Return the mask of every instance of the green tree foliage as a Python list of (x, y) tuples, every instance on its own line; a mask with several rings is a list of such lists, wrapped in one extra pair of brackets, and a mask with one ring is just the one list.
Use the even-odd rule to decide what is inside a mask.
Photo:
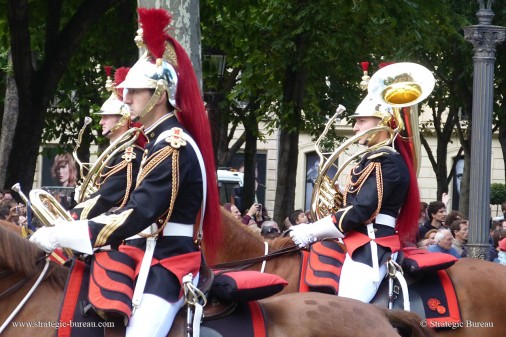
[[(425, 135), (434, 128), (438, 142), (437, 149), (431, 149), (425, 141), (424, 146), (436, 174), (439, 195), (446, 191), (450, 177), (446, 165), (448, 145), (453, 134), (457, 133), (466, 153), (469, 146), (469, 135), (460, 127), (461, 115), (468, 118), (471, 114), (472, 45), (464, 40), (462, 27), (473, 24), (478, 3), (453, 0), (438, 1), (428, 0), (375, 1), (371, 0), (352, 1), (286, 1), (282, 0), (238, 1), (210, 0), (202, 2), (203, 48), (220, 48), (227, 56), (227, 67), (230, 71), (219, 81), (206, 75), (204, 82), (208, 91), (220, 92), (223, 98), (218, 107), (222, 123), (245, 124), (245, 118), (251, 114), (257, 116), (251, 120), (268, 122), (268, 133), (275, 127), (281, 129), (279, 171), (286, 171), (285, 167), (293, 167), (297, 158), (296, 137), (290, 136), (303, 131), (315, 136), (320, 134), (325, 122), (339, 104), (343, 104), (351, 114), (365, 94), (358, 87), (362, 73), (356, 64), (361, 61), (371, 61), (371, 73), (375, 72), (381, 62), (394, 62), (407, 61), (422, 64), (434, 72), (437, 82), (435, 89), (427, 101), (433, 117), (430, 125), (423, 125), (421, 129)], [(287, 190), (276, 196), (276, 202), (285, 203), (277, 209), (284, 212), (293, 208), (293, 201), (279, 196), (294, 194), (295, 176), (278, 176), (277, 190)], [(255, 100), (257, 109), (245, 111), (231, 109), (236, 101), (250, 102)], [(284, 144), (284, 132), (287, 137)]]
[(504, 184), (498, 183), (495, 183), (491, 184), (491, 189), (490, 204), (493, 205), (499, 205), (506, 201), (506, 185)]
[[(74, 139), (83, 116), (89, 114), (91, 108), (101, 103), (105, 99), (100, 94), (96, 85), (104, 80), (93, 70), (97, 64), (120, 66), (131, 64), (137, 57), (136, 48), (132, 41), (135, 24), (135, 3), (125, 0), (117, 1), (109, 0), (29, 2), (24, 0), (6, 0), (6, 11), (1, 11), (0, 24), (8, 23), (8, 46), (2, 46), (3, 52), (8, 47), (13, 54), (13, 72), (17, 85), (19, 100), (19, 117), (12, 143), (13, 147), (9, 157), (5, 185), (9, 187), (16, 182), (20, 182), (22, 186), (32, 186), (37, 157), (42, 138), (43, 129), (48, 130), (44, 135), (45, 140), (58, 138), (62, 147), (69, 146)], [(3, 34), (0, 42), (7, 40)]]

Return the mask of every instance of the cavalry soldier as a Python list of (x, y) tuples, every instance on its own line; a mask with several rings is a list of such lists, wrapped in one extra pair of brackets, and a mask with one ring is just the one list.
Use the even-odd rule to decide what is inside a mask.
[[(338, 295), (355, 299), (365, 302), (370, 302), (376, 293), (380, 283), (386, 274), (386, 263), (389, 258), (395, 259), (401, 247), (401, 239), (413, 240), (416, 233), (418, 210), (420, 204), (415, 172), (406, 148), (407, 144), (399, 136), (395, 140), (395, 148), (391, 145), (389, 132), (384, 130), (366, 134), (358, 141), (360, 145), (370, 147), (377, 144), (377, 148), (365, 154), (351, 172), (344, 192), (343, 205), (338, 211), (311, 224), (302, 224), (292, 227), (290, 234), (294, 242), (302, 248), (322, 238), (343, 238), (348, 252), (343, 265), (340, 278)], [(369, 95), (358, 107), (355, 114), (351, 116), (355, 121), (354, 130), (357, 134), (379, 126), (391, 127), (395, 122), (391, 110), (376, 102)]]
[[(122, 89), (115, 88), (126, 78), (129, 68), (123, 67), (116, 70), (113, 84), (109, 77), (110, 68), (105, 70), (108, 74), (107, 89), (113, 92), (95, 114), (101, 116), (100, 125), (102, 129), (102, 135), (109, 140), (110, 146), (104, 151), (114, 156), (110, 158), (104, 158), (93, 165), (88, 174), (97, 176), (96, 183), (91, 181), (83, 188), (87, 190), (82, 190), (82, 185), (78, 188), (78, 193), (83, 194), (80, 198), (84, 201), (75, 206), (70, 212), (73, 218), (82, 220), (91, 218), (115, 208), (120, 208), (126, 205), (130, 195), (134, 188), (144, 150), (145, 136), (141, 131), (131, 133), (131, 128), (140, 125), (132, 125), (129, 108), (123, 101)], [(128, 142), (132, 144), (113, 155), (113, 153), (118, 147)], [(99, 167), (106, 163), (103, 169)], [(94, 192), (92, 188), (99, 189)], [(85, 177), (92, 179), (94, 177)], [(92, 191), (91, 195), (88, 190)]]
[(125, 206), (113, 212), (99, 215), (87, 221), (62, 222), (53, 227), (45, 227), (38, 230), (30, 239), (41, 248), (49, 252), (59, 245), (89, 254), (93, 254), (93, 248), (125, 241), (120, 250), (142, 259), (133, 296), (134, 311), (127, 329), (127, 336), (166, 336), (177, 312), (184, 303), (181, 284), (183, 277), (193, 276), (193, 284), (197, 282), (202, 255), (194, 239), (194, 224), (203, 227), (207, 252), (211, 254), (221, 233), (212, 225), (220, 222), (219, 203), (210, 128), (200, 91), (189, 57), (179, 43), (165, 31), (171, 17), (163, 9), (138, 9), (146, 52), (128, 72), (126, 80), (119, 86), (125, 88), (124, 101), (130, 108), (132, 118), (143, 123), (148, 140), (136, 187)]

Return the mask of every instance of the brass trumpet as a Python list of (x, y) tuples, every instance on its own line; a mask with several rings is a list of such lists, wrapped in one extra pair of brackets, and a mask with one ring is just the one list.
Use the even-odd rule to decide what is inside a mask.
[(10, 188), (17, 193), (18, 193), (27, 206), (29, 205), (36, 217), (46, 226), (53, 226), (57, 219), (61, 219), (69, 221), (73, 221), (73, 219), (70, 215), (52, 195), (43, 189), (32, 189), (29, 194), (29, 199), (22, 191), (18, 182)]

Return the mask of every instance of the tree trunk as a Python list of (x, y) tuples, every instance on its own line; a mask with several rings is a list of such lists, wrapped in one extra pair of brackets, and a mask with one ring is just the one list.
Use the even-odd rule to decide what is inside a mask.
[(19, 96), (20, 101), (19, 108), (24, 113), (19, 115), (18, 121), (12, 143), (13, 145), (9, 156), (8, 169), (6, 177), (5, 185), (10, 186), (19, 182), (22, 189), (29, 190), (32, 188), (37, 159), (39, 152), (39, 148), (41, 144), (41, 136), (43, 128), (43, 117), (46, 109), (39, 104), (32, 104), (22, 95)]
[(278, 159), (275, 203), (273, 217), (278, 224), (283, 224), (284, 219), (294, 210), (295, 193), (298, 150), (299, 132), (297, 131), (290, 132), (282, 128), (279, 131)]
[(138, 0), (138, 7), (151, 8), (162, 8), (166, 9), (171, 13), (173, 21), (171, 25), (174, 29), (171, 34), (184, 48), (190, 58), (202, 91), (202, 72), (200, 34), (200, 0), (166, 0), (162, 1), (154, 0)]
[[(8, 71), (6, 74), (6, 89), (4, 109), (0, 142), (0, 189), (9, 189), (12, 187), (5, 185), (8, 164), (13, 142), (15, 128), (17, 123), (19, 111), (19, 105), (17, 87), (12, 72)], [(11, 55), (9, 52), (9, 65), (11, 65)]]
[(43, 62), (38, 65), (37, 69), (33, 65), (30, 33), (29, 28), (29, 2), (25, 0), (8, 0), (7, 11), (14, 76), (18, 92), (19, 113), (7, 166), (4, 186), (11, 186), (15, 183), (20, 182), (22, 188), (28, 189), (32, 188), (43, 128), (47, 109), (63, 74), (67, 69), (70, 59), (86, 34), (95, 22), (108, 10), (112, 7), (126, 2), (126, 0), (89, 0), (82, 3), (71, 18), (62, 27), (61, 18), (62, 2), (50, 2), (52, 6), (46, 27), (46, 39)]
[[(227, 114), (235, 113), (229, 109), (237, 109), (230, 106), (223, 106), (224, 97), (229, 93), (235, 85), (240, 71), (236, 68), (229, 73), (226, 73), (220, 80), (217, 93), (209, 93), (213, 97), (211, 107), (214, 111), (209, 114), (210, 123), (213, 127), (213, 144), (215, 152), (217, 167), (225, 167), (230, 166), (233, 159), (236, 154), (245, 142), (245, 132), (234, 141), (234, 143), (230, 144), (234, 136), (238, 122), (234, 122), (229, 129)], [(234, 112), (242, 116), (245, 113), (242, 111)], [(256, 122), (254, 127), (258, 129)]]
[(257, 142), (256, 130), (258, 126), (254, 120), (253, 123), (247, 123), (251, 125), (245, 125), (246, 133), (245, 132), (246, 137), (244, 155), (244, 180), (242, 204), (243, 208), (241, 212), (248, 210), (251, 205), (255, 202), (256, 188), (256, 164)]
[(421, 135), (421, 143), (426, 151), (436, 176), (437, 186), (437, 200), (441, 200), (442, 194), (448, 192), (448, 176), (447, 159), (448, 153), (447, 148), (452, 136), (455, 125), (458, 121), (457, 115), (459, 110), (449, 106), (449, 112), (445, 124), (443, 125), (440, 117), (445, 107), (438, 107), (433, 110), (434, 129), (436, 134), (437, 145), (435, 158), (432, 149), (423, 135)]
[(294, 43), (297, 53), (293, 63), (286, 66), (283, 87), (283, 103), (284, 109), (282, 112), (279, 135), (277, 177), (273, 217), (276, 222), (281, 225), (290, 212), (294, 210), (297, 166), (299, 133), (302, 125), (302, 110), (306, 85), (307, 75), (303, 60), (305, 56), (306, 48), (306, 39), (304, 35), (295, 36)]
[(42, 128), (45, 109), (41, 109), (41, 101), (40, 96), (43, 91), (35, 85), (35, 73), (32, 64), (30, 41), (28, 10), (28, 1), (20, 1), (16, 3), (9, 1), (8, 6), (8, 15), (11, 41), (11, 48), (14, 77), (18, 92), (19, 111), (12, 141), (12, 148), (8, 158), (8, 165), (4, 185), (9, 186), (19, 182), (23, 190), (31, 189), (41, 140)]
[(464, 151), (464, 167), (463, 176), (461, 182), (460, 194), (459, 199), (459, 207), (458, 209), (464, 216), (467, 219), (469, 215), (469, 202), (470, 180), (470, 172), (471, 162), (470, 164), (471, 158), (469, 151)]

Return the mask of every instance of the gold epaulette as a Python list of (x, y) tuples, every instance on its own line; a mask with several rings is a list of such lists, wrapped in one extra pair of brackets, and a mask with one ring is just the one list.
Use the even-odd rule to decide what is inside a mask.
[(384, 155), (390, 154), (386, 152), (378, 152), (380, 153), (375, 153), (367, 157), (368, 160), (370, 160), (378, 158)]
[(169, 130), (169, 134), (165, 139), (166, 142), (173, 148), (177, 149), (181, 147), (182, 146), (186, 146), (186, 141), (183, 137), (184, 133), (182, 129), (178, 127), (173, 127), (173, 128)]
[(134, 147), (132, 146), (130, 146), (126, 148), (122, 157), (125, 161), (130, 162), (134, 159), (136, 158), (136, 154), (134, 151)]
[(384, 146), (386, 147), (381, 147), (381, 148), (371, 153), (367, 158), (369, 160), (375, 159), (383, 156), (397, 153), (397, 152), (394, 148)]

